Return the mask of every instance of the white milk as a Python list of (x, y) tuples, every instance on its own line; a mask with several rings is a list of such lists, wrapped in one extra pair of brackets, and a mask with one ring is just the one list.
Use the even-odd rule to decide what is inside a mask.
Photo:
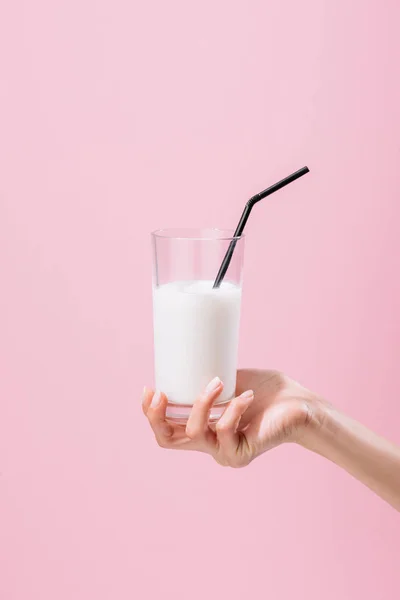
[(168, 283), (154, 288), (153, 294), (154, 314), (155, 365), (156, 387), (167, 395), (170, 402), (180, 404), (192, 404), (203, 389), (217, 375), (224, 382), (224, 390), (217, 402), (229, 401), (234, 395), (235, 391), (241, 296), (241, 287), (228, 282), (223, 282), (219, 289), (213, 289), (213, 281), (200, 280)]

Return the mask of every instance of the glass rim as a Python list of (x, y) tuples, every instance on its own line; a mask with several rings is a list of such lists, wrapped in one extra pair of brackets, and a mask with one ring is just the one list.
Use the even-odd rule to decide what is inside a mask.
[[(157, 238), (176, 240), (207, 241), (237, 241), (244, 238), (244, 234), (237, 236), (234, 235), (234, 231), (229, 229), (211, 228), (161, 228), (163, 229), (158, 229), (151, 232), (151, 236)], [(205, 235), (201, 235), (203, 231)], [(206, 235), (207, 231), (210, 235)]]

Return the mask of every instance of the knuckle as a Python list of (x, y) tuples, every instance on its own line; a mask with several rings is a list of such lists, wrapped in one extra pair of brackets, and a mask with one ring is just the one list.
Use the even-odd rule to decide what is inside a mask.
[(248, 458), (242, 457), (237, 457), (233, 462), (231, 465), (232, 468), (239, 469), (244, 467), (248, 465), (250, 461)]
[(230, 465), (228, 460), (227, 457), (223, 456), (217, 456), (216, 455), (215, 460), (220, 466), (225, 467), (229, 467)]
[(239, 469), (244, 467), (248, 465), (250, 461), (249, 461), (247, 457), (243, 457), (239, 455), (233, 455), (235, 456), (230, 456), (228, 459), (228, 466), (234, 469)]
[(216, 425), (216, 430), (217, 434), (224, 434), (230, 431), (231, 427), (230, 423), (226, 421), (218, 421)]
[(169, 448), (169, 444), (167, 440), (164, 438), (158, 435), (156, 435), (156, 439), (158, 446), (164, 449), (165, 449)]
[(156, 440), (159, 447), (164, 448), (166, 447), (165, 441), (160, 438), (161, 437), (156, 436)]
[(202, 432), (202, 431), (198, 426), (189, 424), (186, 427), (186, 434), (188, 438), (192, 440), (200, 437)]
[(236, 469), (243, 468), (241, 467), (247, 466), (248, 462), (248, 461), (242, 459), (236, 456), (222, 455), (224, 456), (219, 456), (215, 459), (217, 463), (221, 466)]

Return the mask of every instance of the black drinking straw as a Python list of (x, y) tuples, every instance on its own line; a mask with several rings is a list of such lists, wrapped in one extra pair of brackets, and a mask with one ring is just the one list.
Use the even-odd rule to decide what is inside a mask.
[(308, 173), (309, 169), (305, 166), (261, 192), (252, 197), (248, 200), (236, 229), (234, 235), (223, 260), (214, 283), (213, 288), (219, 288), (220, 285), (228, 269), (236, 244), (236, 243), (242, 234), (247, 221), (254, 205), (261, 200), (289, 184), (299, 178)]

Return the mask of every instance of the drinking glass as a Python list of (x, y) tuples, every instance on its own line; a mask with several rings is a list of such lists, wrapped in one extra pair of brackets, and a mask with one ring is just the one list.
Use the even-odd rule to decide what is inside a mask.
[[(153, 262), (153, 298), (155, 381), (157, 390), (164, 392), (168, 398), (167, 415), (168, 420), (185, 423), (195, 400), (213, 378), (219, 377), (224, 385), (222, 393), (210, 411), (210, 421), (216, 421), (235, 394), (241, 299), (244, 245), (244, 236), (235, 238), (233, 231), (214, 229), (165, 229), (152, 232)], [(219, 287), (213, 287), (215, 279), (225, 255), (233, 244), (235, 249), (223, 280)]]

